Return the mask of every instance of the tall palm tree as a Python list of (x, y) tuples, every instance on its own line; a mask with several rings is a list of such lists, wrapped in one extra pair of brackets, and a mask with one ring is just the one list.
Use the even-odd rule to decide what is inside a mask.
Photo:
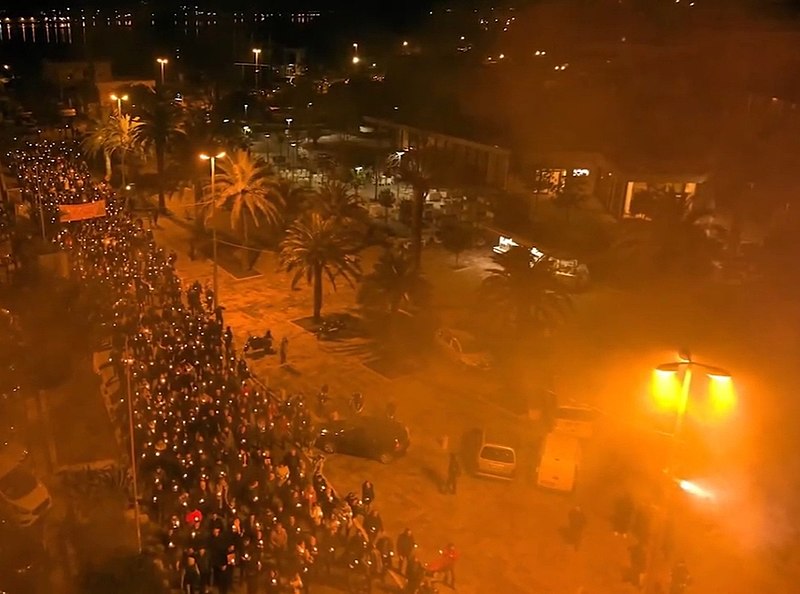
[(570, 308), (572, 304), (571, 298), (556, 281), (550, 262), (544, 257), (534, 264), (527, 249), (516, 247), (504, 255), (495, 255), (494, 260), (497, 266), (489, 269), (490, 275), (484, 279), (481, 288), (481, 297), (488, 310), (495, 313), (502, 322), (522, 333), (529, 330), (544, 332), (552, 330)]
[[(219, 171), (216, 176), (216, 195), (211, 198), (211, 206), (230, 208), (231, 214), (231, 228), (242, 228), (244, 243), (248, 245), (248, 220), (252, 220), (254, 226), (259, 227), (262, 220), (269, 225), (276, 225), (281, 217), (281, 209), (285, 201), (279, 190), (276, 179), (269, 174), (269, 167), (259, 158), (254, 158), (243, 150), (236, 150), (217, 164)], [(210, 218), (213, 210), (210, 206), (206, 211), (206, 223)]]
[(321, 185), (319, 190), (309, 197), (312, 208), (324, 216), (336, 219), (347, 226), (356, 223), (363, 223), (367, 221), (368, 214), (362, 205), (357, 195), (352, 191), (351, 186), (339, 181), (329, 181)]
[(309, 189), (298, 185), (294, 181), (287, 177), (276, 177), (275, 185), (279, 194), (284, 198), (285, 206), (284, 221), (292, 221), (302, 212), (307, 200), (311, 193)]
[(176, 139), (186, 135), (183, 109), (164, 94), (163, 90), (153, 90), (148, 92), (145, 98), (142, 118), (141, 137), (146, 148), (152, 149), (155, 156), (158, 181), (159, 208), (163, 213), (166, 209), (165, 181), (166, 155)]
[(198, 152), (204, 147), (219, 145), (213, 138), (213, 131), (207, 117), (212, 106), (206, 105), (197, 108), (187, 108), (184, 120), (185, 134), (176, 139), (175, 148), (176, 163), (178, 171), (178, 178), (192, 186), (194, 191), (195, 213), (195, 221), (198, 226), (202, 225), (203, 220), (200, 210), (200, 204), (203, 199), (203, 188), (208, 170), (207, 166), (201, 166), (201, 162), (198, 158)]
[(393, 173), (402, 182), (411, 186), (413, 193), (412, 226), (412, 254), (414, 263), (417, 268), (421, 266), (423, 219), (425, 201), (434, 181), (442, 179), (446, 172), (447, 168), (445, 156), (441, 151), (432, 147), (409, 149), (393, 154), (387, 161), (387, 169)]
[(711, 213), (707, 209), (696, 208), (683, 196), (669, 191), (656, 189), (639, 192), (634, 197), (631, 206), (633, 212), (643, 218), (625, 221), (620, 238), (613, 247), (612, 252), (616, 260), (629, 271), (637, 271), (644, 274), (672, 274), (683, 276), (709, 273), (712, 269), (714, 259), (719, 256), (722, 246), (721, 240), (725, 235), (720, 226), (705, 222)]
[(311, 212), (290, 226), (281, 247), (280, 256), (281, 267), (288, 272), (293, 273), (292, 288), (304, 277), (307, 283), (313, 285), (313, 317), (316, 322), (320, 321), (323, 302), (323, 278), (327, 278), (335, 291), (336, 281), (339, 276), (352, 286), (361, 275), (360, 261), (357, 253), (359, 246), (353, 240), (352, 234), (336, 219), (324, 216), (317, 212)]
[(140, 152), (143, 146), (142, 130), (143, 124), (138, 117), (133, 117), (128, 114), (116, 114), (111, 116), (102, 127), (95, 131), (97, 138), (87, 144), (89, 150), (100, 148), (108, 157), (107, 165), (114, 155), (119, 155), (122, 186), (126, 184), (126, 158), (128, 154)]
[(407, 251), (387, 249), (379, 258), (373, 267), (373, 271), (364, 277), (357, 296), (358, 302), (367, 309), (388, 315), (390, 322), (400, 313), (408, 314), (410, 309), (423, 305), (430, 296), (430, 284), (419, 272)]
[(96, 128), (87, 136), (83, 140), (81, 146), (83, 152), (88, 158), (93, 158), (99, 155), (103, 156), (105, 169), (104, 180), (110, 181), (112, 174), (112, 168), (111, 155), (108, 144), (108, 130), (105, 125), (101, 125)]

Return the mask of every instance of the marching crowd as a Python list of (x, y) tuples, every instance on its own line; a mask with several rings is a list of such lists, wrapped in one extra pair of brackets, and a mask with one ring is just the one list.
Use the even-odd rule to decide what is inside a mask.
[[(125, 212), (106, 184), (95, 184), (72, 144), (44, 143), (15, 150), (11, 160), (26, 193), (45, 191), (53, 201), (85, 202), (106, 198), (108, 216), (71, 223), (60, 230), (57, 240), (68, 250), (74, 274), (96, 298), (97, 323), (110, 328), (112, 349), (111, 362), (132, 393), (134, 440), (140, 488), (150, 521), (159, 528), (153, 547), (172, 586), (190, 594), (217, 591), (224, 594), (240, 583), (248, 593), (309, 592), (317, 582), (344, 581), (349, 588), (366, 591), (391, 568), (404, 576), (405, 592), (418, 592), (429, 586), (425, 568), (416, 558), (414, 536), (408, 529), (395, 542), (384, 532), (382, 518), (374, 506), (375, 488), (365, 480), (361, 493), (339, 498), (321, 473), (322, 461), (307, 449), (313, 439), (311, 415), (301, 394), (281, 395), (265, 388), (253, 377), (211, 289), (196, 282), (185, 288), (175, 271), (176, 254), (157, 247), (151, 232)], [(451, 547), (443, 555), (442, 571), (451, 583), (456, 553)], [(128, 408), (124, 398), (112, 412), (121, 427), (128, 427)]]

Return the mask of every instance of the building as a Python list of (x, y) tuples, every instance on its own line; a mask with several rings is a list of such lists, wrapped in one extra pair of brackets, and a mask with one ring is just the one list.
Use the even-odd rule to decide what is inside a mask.
[(453, 159), (454, 165), (468, 168), (479, 184), (498, 189), (507, 189), (511, 153), (507, 149), (433, 131), (414, 127), (408, 125), (374, 117), (363, 117), (364, 123), (374, 128), (377, 133), (387, 135), (390, 139), (393, 150), (433, 147), (440, 149)]

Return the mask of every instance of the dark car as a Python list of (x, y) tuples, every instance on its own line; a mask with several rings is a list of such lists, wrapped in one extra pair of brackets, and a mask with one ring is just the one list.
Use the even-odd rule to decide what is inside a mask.
[(387, 464), (397, 457), (404, 454), (410, 445), (408, 429), (397, 421), (386, 418), (364, 416), (345, 420), (331, 421), (320, 426), (315, 444), (319, 448), (328, 453), (338, 452), (363, 457), (375, 459)]

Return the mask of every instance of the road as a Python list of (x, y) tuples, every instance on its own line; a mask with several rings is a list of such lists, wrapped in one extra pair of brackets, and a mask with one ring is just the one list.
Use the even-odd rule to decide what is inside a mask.
[[(495, 585), (499, 591), (548, 592), (584, 586), (591, 591), (626, 592), (632, 589), (624, 580), (628, 565), (628, 542), (613, 536), (609, 521), (613, 500), (626, 491), (645, 497), (653, 470), (641, 464), (643, 451), (650, 451), (655, 460), (664, 443), (636, 426), (642, 419), (631, 411), (632, 400), (607, 395), (605, 386), (594, 394), (582, 394), (576, 384), (598, 385), (597, 367), (562, 379), (567, 394), (606, 408), (597, 439), (587, 446), (586, 460), (577, 492), (569, 496), (543, 492), (524, 480), (510, 483), (463, 477), (457, 497), (441, 496), (435, 479), (446, 469), (446, 452), (442, 446), (444, 436), (451, 445), (471, 428), (500, 424), (523, 435), (534, 432), (528, 421), (498, 407), (498, 393), (503, 389), (495, 375), (466, 372), (445, 359), (424, 352), (409, 370), (389, 379), (369, 367), (374, 348), (367, 340), (319, 341), (292, 321), (309, 315), (308, 290), (288, 291), (289, 282), (271, 255), (265, 253), (255, 267), (264, 274), (249, 280), (237, 280), (221, 271), (221, 300), (226, 308), (225, 316), (239, 337), (271, 329), (275, 338), (289, 337), (289, 366), (281, 368), (272, 356), (252, 361), (253, 368), (272, 385), (313, 395), (324, 382), (343, 402), (354, 390), (366, 394), (368, 412), (380, 412), (390, 400), (398, 404), (398, 416), (410, 427), (413, 445), (407, 457), (389, 466), (342, 456), (333, 456), (325, 466), (340, 491), (358, 491), (363, 480), (369, 477), (378, 487), (378, 507), (390, 532), (396, 534), (406, 526), (413, 528), (425, 554), (432, 557), (437, 548), (453, 540), (463, 551), (458, 591), (478, 592)], [(443, 290), (438, 302), (450, 317), (458, 319), (491, 258), (485, 252), (468, 253), (457, 269), (448, 255), (433, 247), (426, 253), (426, 271)], [(584, 546), (577, 553), (569, 548), (560, 534), (570, 507), (579, 502), (589, 517)], [(210, 282), (211, 267), (207, 261), (191, 261), (180, 255), (177, 265), (184, 279)], [(325, 292), (325, 309), (329, 312), (351, 311), (353, 303), (352, 291), (342, 288), (338, 293)], [(180, 228), (167, 221), (157, 237), (184, 254), (186, 242)], [(752, 592), (753, 583), (764, 583), (760, 574), (747, 584), (734, 584), (730, 592)], [(582, 342), (572, 355), (585, 360), (596, 354)], [(620, 360), (605, 370), (613, 375), (627, 360), (622, 350), (616, 354)], [(715, 579), (699, 569), (694, 572), (698, 584)], [(624, 384), (629, 395), (639, 377), (635, 375)], [(375, 255), (367, 253), (365, 271)], [(611, 292), (604, 299), (616, 298)]]

